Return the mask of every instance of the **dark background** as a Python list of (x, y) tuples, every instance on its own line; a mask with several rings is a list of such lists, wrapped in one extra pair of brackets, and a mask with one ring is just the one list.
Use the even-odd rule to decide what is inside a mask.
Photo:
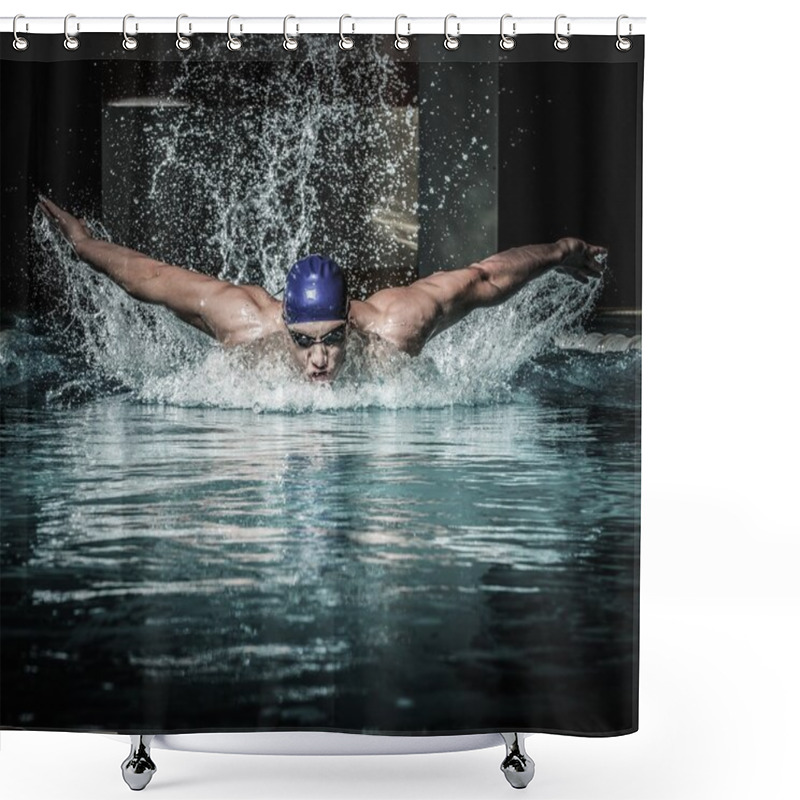
[[(414, 38), (417, 46), (402, 54), (391, 47), (392, 37), (385, 37), (383, 51), (406, 64), (411, 86), (444, 63), (449, 64), (449, 83), (471, 84), (475, 62), (498, 62), (498, 154), (489, 172), (497, 170), (498, 216), (490, 251), (572, 235), (610, 248), (610, 273), (600, 304), (601, 308), (635, 310), (641, 308), (641, 112), (643, 43), (628, 53), (618, 53), (611, 37), (576, 37), (566, 54), (553, 49), (551, 36), (521, 37), (514, 51), (500, 52), (494, 37), (465, 37), (458, 51), (447, 53), (436, 36)], [(58, 36), (37, 37), (24, 54), (13, 50), (9, 33), (0, 37), (1, 184), (0, 207), (0, 287), (3, 313), (34, 308), (39, 296), (29, 284), (30, 222), (39, 192), (45, 192), (74, 213), (104, 219), (101, 198), (101, 114), (114, 78), (130, 72), (130, 60), (168, 78), (179, 68), (184, 55), (175, 49), (173, 35), (152, 35), (130, 54), (121, 48), (116, 34), (95, 34), (84, 38), (77, 53), (67, 53)], [(435, 247), (453, 249), (435, 215), (421, 216), (419, 261), (424, 275), (426, 264), (441, 262)], [(440, 121), (420, 110), (420, 187), (425, 186), (427, 169), (434, 176), (436, 154), (425, 159), (426, 140), (433, 147), (444, 139)], [(222, 62), (255, 61), (258, 47), (230, 54), (215, 36), (208, 46), (199, 35), (194, 37), (193, 57)], [(280, 37), (262, 37), (275, 52), (269, 58), (303, 58), (279, 49)], [(459, 103), (448, 107), (444, 125), (459, 126)], [(119, 242), (140, 250), (134, 239)], [(407, 104), (407, 96), (386, 99)], [(149, 254), (166, 260), (173, 254)]]

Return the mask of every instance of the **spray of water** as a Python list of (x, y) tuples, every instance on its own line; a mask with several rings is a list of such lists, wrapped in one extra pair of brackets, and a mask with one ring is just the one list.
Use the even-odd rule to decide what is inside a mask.
[[(77, 259), (61, 236), (42, 215), (35, 220), (36, 238), (47, 251), (48, 276), (59, 284), (70, 312), (66, 319), (56, 315), (47, 321), (47, 350), (55, 340), (62, 343), (59, 377), (49, 391), (50, 401), (69, 401), (104, 391), (126, 391), (139, 401), (184, 405), (297, 411), (371, 407), (394, 408), (506, 402), (513, 398), (515, 375), (526, 362), (545, 351), (561, 333), (574, 329), (588, 313), (600, 292), (599, 281), (583, 285), (554, 271), (528, 285), (501, 306), (479, 310), (430, 341), (416, 359), (387, 347), (376, 352), (355, 337), (348, 342), (347, 361), (334, 387), (311, 385), (297, 375), (285, 351), (268, 349), (225, 348), (159, 307), (147, 306), (129, 297), (121, 288)], [(47, 353), (35, 354), (30, 334), (25, 334), (29, 348), (25, 361), (38, 357), (42, 369), (53, 369), (54, 355)], [(101, 226), (91, 224), (96, 237), (105, 234)]]
[[(303, 64), (275, 64), (269, 82), (254, 81), (247, 65), (221, 73), (187, 61), (168, 89), (169, 103), (133, 107), (123, 101), (106, 109), (107, 157), (115, 167), (116, 183), (103, 199), (108, 229), (97, 220), (87, 220), (95, 237), (116, 241), (115, 220), (126, 218), (125, 238), (152, 256), (211, 273), (234, 283), (256, 283), (279, 294), (288, 265), (309, 252), (328, 252), (356, 276), (402, 267), (402, 276), (416, 265), (418, 129), (415, 105), (395, 102), (404, 89), (398, 68), (377, 50), (342, 74), (327, 42)], [(124, 392), (137, 401), (187, 405), (298, 411), (375, 406), (389, 408), (506, 402), (514, 398), (514, 379), (522, 366), (551, 346), (556, 337), (575, 330), (600, 295), (599, 281), (582, 284), (554, 271), (530, 284), (500, 307), (479, 310), (428, 343), (417, 359), (387, 348), (380, 356), (351, 339), (344, 369), (333, 387), (308, 384), (296, 374), (284, 352), (266, 349), (256, 359), (248, 349), (227, 350), (161, 308), (143, 305), (78, 259), (60, 234), (38, 210), (33, 222), (45, 284), (59, 287), (67, 313), (45, 319), (46, 336), (27, 348), (25, 369), (7, 366), (18, 362), (19, 338), (3, 343), (4, 382), (49, 374), (48, 400), (67, 403), (103, 392)], [(240, 113), (232, 114), (229, 105), (178, 103), (180, 97), (213, 98), (224, 91), (242, 98)], [(124, 162), (130, 149), (147, 152), (135, 169)], [(139, 131), (135, 148), (118, 131)], [(362, 297), (369, 292), (355, 284), (351, 294)], [(467, 135), (464, 148), (474, 146), (474, 136)], [(59, 353), (58, 369), (54, 371), (53, 352)], [(124, 183), (136, 179), (140, 188)]]

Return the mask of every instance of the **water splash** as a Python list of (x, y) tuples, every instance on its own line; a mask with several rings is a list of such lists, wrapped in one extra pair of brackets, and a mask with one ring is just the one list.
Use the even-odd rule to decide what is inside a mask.
[[(415, 272), (418, 224), (417, 210), (418, 118), (414, 96), (414, 78), (407, 65), (394, 63), (372, 37), (365, 38), (361, 60), (344, 59), (327, 37), (311, 37), (304, 41), (305, 60), (271, 58), (255, 63), (244, 61), (210, 64), (192, 55), (158, 80), (147, 75), (114, 79), (103, 120), (105, 170), (115, 177), (104, 186), (103, 213), (125, 225), (126, 243), (157, 258), (207, 272), (236, 283), (257, 283), (274, 294), (281, 288), (286, 267), (310, 252), (324, 252), (347, 266), (369, 294), (386, 274), (394, 282)], [(162, 106), (148, 104), (148, 91), (165, 95)]]
[[(353, 335), (348, 342), (347, 360), (337, 382), (332, 386), (311, 384), (298, 376), (285, 351), (265, 349), (256, 359), (249, 348), (227, 349), (159, 307), (148, 306), (131, 298), (119, 287), (76, 258), (68, 244), (43, 216), (36, 215), (35, 236), (47, 253), (49, 278), (58, 283), (69, 312), (67, 319), (54, 315), (45, 321), (47, 334), (41, 341), (42, 353), (60, 341), (62, 357), (60, 374), (47, 395), (51, 402), (66, 402), (105, 391), (126, 391), (139, 401), (194, 406), (250, 408), (258, 412), (323, 410), (372, 407), (397, 408), (509, 402), (514, 398), (515, 377), (523, 365), (552, 347), (556, 337), (574, 329), (591, 309), (601, 291), (599, 281), (583, 285), (553, 271), (525, 287), (501, 306), (478, 310), (429, 342), (416, 359), (387, 347), (380, 357)], [(104, 228), (90, 221), (94, 235), (105, 238)], [(46, 362), (52, 373), (54, 355)], [(30, 353), (31, 334), (20, 332), (27, 338)]]
[[(389, 277), (403, 283), (416, 268), (418, 217), (418, 117), (407, 73), (368, 39), (369, 57), (343, 66), (329, 42), (309, 40), (310, 56), (305, 62), (270, 62), (268, 82), (253, 79), (261, 64), (228, 64), (216, 71), (187, 59), (161, 90), (166, 99), (160, 104), (123, 98), (110, 102), (104, 113), (104, 172), (114, 177), (103, 193), (104, 216), (114, 231), (89, 218), (94, 237), (125, 243), (152, 256), (238, 283), (256, 283), (273, 293), (281, 291), (287, 266), (308, 252), (325, 251), (349, 269), (352, 295), (363, 298)], [(49, 361), (47, 400), (58, 403), (78, 401), (105, 392), (126, 392), (140, 402), (289, 411), (369, 407), (393, 408), (510, 402), (520, 367), (549, 348), (556, 337), (576, 329), (600, 295), (600, 282), (581, 284), (553, 272), (532, 283), (500, 307), (477, 311), (430, 342), (418, 359), (393, 351), (380, 360), (351, 340), (344, 369), (334, 387), (311, 385), (296, 375), (284, 352), (265, 353), (255, 360), (242, 350), (228, 351), (162, 308), (141, 304), (81, 261), (38, 210), (33, 220), (34, 236), (42, 254), (40, 282), (59, 287), (62, 309), (43, 320), (46, 337), (39, 343), (28, 341), (28, 353), (58, 351), (58, 371)], [(24, 369), (3, 366), (10, 381), (24, 379)], [(470, 132), (463, 139), (467, 150), (481, 145)], [(235, 108), (214, 100), (224, 95), (237, 97)], [(110, 87), (120, 97), (131, 87)], [(4, 359), (22, 363), (19, 354)]]

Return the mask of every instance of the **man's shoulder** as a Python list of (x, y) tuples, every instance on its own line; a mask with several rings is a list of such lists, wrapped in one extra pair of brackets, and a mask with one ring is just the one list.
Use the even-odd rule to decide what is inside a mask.
[(267, 292), (263, 287), (256, 285), (246, 285), (241, 287), (246, 291), (250, 299), (257, 307), (260, 320), (264, 328), (266, 333), (268, 333), (279, 330), (283, 327), (283, 308), (282, 303)]
[(258, 285), (240, 285), (240, 288), (246, 291), (252, 301), (256, 303), (261, 310), (280, 316), (281, 308), (282, 304), (262, 287)]
[(223, 327), (216, 335), (218, 339), (228, 346), (237, 346), (262, 339), (280, 331), (283, 327), (281, 303), (268, 294), (263, 288), (253, 285), (239, 285), (229, 284), (231, 294), (227, 300), (227, 310), (223, 317)]
[(379, 303), (372, 302), (372, 297), (365, 301), (351, 300), (349, 315), (349, 322), (354, 329), (369, 337), (377, 336), (383, 338), (385, 333), (387, 318), (387, 308)]
[(355, 300), (350, 300), (349, 320), (354, 327), (362, 331), (368, 331), (372, 325), (376, 322), (380, 315), (379, 311), (369, 299), (365, 301)]
[[(414, 324), (413, 313), (409, 315), (413, 308), (405, 307), (401, 310), (398, 304), (402, 302), (401, 296), (388, 298), (383, 294), (392, 290), (385, 290), (377, 294), (385, 296), (374, 303), (372, 297), (364, 301), (351, 301), (350, 318), (351, 326), (369, 338), (373, 338), (389, 343), (401, 351), (417, 355), (425, 341), (420, 336), (421, 326)], [(387, 302), (380, 302), (385, 298)]]

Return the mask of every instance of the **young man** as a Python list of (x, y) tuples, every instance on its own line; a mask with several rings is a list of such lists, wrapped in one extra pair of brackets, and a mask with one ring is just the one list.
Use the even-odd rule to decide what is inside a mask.
[(149, 258), (137, 251), (93, 238), (85, 222), (74, 217), (48, 199), (42, 197), (39, 207), (60, 229), (81, 259), (111, 278), (135, 299), (165, 306), (182, 319), (228, 346), (248, 344), (280, 334), (300, 371), (311, 381), (333, 382), (345, 361), (348, 328), (384, 341), (411, 355), (419, 354), (427, 341), (478, 308), (500, 304), (529, 282), (555, 268), (583, 282), (601, 276), (607, 250), (572, 237), (552, 243), (513, 248), (462, 269), (437, 272), (406, 287), (390, 288), (373, 293), (366, 301), (349, 300), (344, 272), (333, 260), (314, 254), (294, 264), (287, 277), (283, 303), (258, 286), (240, 286)]

